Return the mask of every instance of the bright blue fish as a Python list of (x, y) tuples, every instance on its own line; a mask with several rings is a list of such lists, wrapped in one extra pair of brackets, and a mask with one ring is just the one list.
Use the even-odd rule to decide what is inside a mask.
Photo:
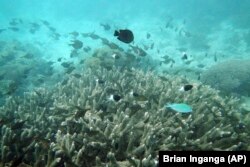
[(172, 103), (174, 104), (170, 104), (166, 105), (166, 107), (171, 109), (177, 112), (183, 113), (187, 113), (192, 112), (192, 110), (191, 106), (188, 105), (183, 103)]

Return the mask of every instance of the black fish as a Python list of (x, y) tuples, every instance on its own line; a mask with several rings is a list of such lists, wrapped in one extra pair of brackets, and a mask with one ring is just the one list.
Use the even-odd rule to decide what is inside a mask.
[(114, 36), (117, 36), (117, 39), (125, 43), (131, 43), (134, 39), (134, 37), (133, 32), (127, 29), (123, 30), (121, 30), (117, 31), (117, 30), (115, 31)]
[(115, 59), (118, 59), (122, 56), (119, 54), (115, 53), (111, 56)]
[(119, 95), (111, 95), (114, 101), (118, 102), (122, 97)]
[(188, 85), (184, 85), (180, 90), (184, 91), (188, 91), (192, 89), (193, 87), (193, 85), (187, 84)]
[(100, 79), (96, 79), (96, 82), (99, 84), (104, 84), (105, 82), (105, 81)]
[(131, 92), (132, 96), (137, 97), (139, 97), (139, 94), (135, 92)]

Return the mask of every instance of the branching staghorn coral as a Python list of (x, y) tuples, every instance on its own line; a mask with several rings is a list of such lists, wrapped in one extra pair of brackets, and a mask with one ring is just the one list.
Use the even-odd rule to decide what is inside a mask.
[[(7, 121), (1, 127), (1, 159), (3, 166), (13, 161), (7, 155), (14, 155), (18, 157), (30, 143), (35, 142), (34, 147), (26, 152), (22, 162), (32, 166), (61, 166), (59, 165), (86, 167), (114, 166), (127, 167), (131, 166), (140, 167), (155, 167), (159, 150), (250, 150), (249, 122), (246, 118), (250, 117), (249, 113), (241, 112), (237, 105), (238, 99), (232, 97), (224, 98), (220, 97), (217, 91), (208, 87), (199, 84), (189, 92), (179, 92), (180, 87), (189, 81), (181, 78), (168, 76), (158, 76), (150, 71), (146, 73), (136, 70), (127, 70), (95, 68), (83, 70), (80, 78), (70, 77), (67, 83), (58, 83), (54, 89), (49, 92), (45, 89), (38, 89), (33, 92), (27, 93), (23, 99), (16, 97), (9, 98), (0, 111), (1, 115), (5, 116)], [(189, 114), (183, 114), (168, 110), (164, 106), (169, 103), (186, 103), (192, 106), (193, 112)], [(113, 94), (119, 94), (122, 98), (118, 102), (108, 99)], [(146, 97), (146, 99), (137, 99), (131, 95), (132, 91)], [(22, 120), (24, 121), (22, 128), (10, 128)], [(20, 141), (14, 144), (9, 142), (16, 136)], [(100, 79), (105, 82), (100, 83), (95, 80)]]

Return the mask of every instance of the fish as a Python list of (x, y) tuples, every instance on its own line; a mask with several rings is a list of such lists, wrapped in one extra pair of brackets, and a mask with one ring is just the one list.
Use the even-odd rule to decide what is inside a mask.
[(188, 113), (192, 112), (192, 110), (191, 106), (188, 105), (184, 103), (175, 103), (171, 104), (168, 104), (164, 107), (169, 108), (174, 111), (181, 113)]
[(73, 49), (70, 54), (70, 56), (71, 58), (76, 57), (80, 54), (78, 53), (77, 49)]
[(187, 31), (183, 31), (186, 38), (187, 36), (188, 38), (193, 36), (192, 35), (191, 33)]
[(31, 25), (31, 27), (29, 31), (31, 34), (37, 33), (35, 32), (38, 31), (40, 29), (40, 25), (38, 23), (32, 22), (34, 23), (30, 23)]
[(15, 27), (9, 27), (7, 28), (15, 32), (19, 31), (19, 28)]
[(99, 84), (104, 84), (106, 82), (104, 80), (100, 79), (96, 79), (96, 82)]
[(85, 37), (89, 37), (95, 40), (98, 39), (102, 38), (98, 35), (97, 36), (94, 32), (92, 33), (82, 33), (82, 36)]
[(45, 20), (41, 20), (41, 21), (45, 26), (49, 26), (51, 24), (49, 22)]
[(62, 36), (58, 33), (53, 33), (51, 37), (55, 40), (60, 40), (58, 39)]
[(100, 38), (102, 42), (104, 45), (108, 45), (109, 43), (108, 39), (102, 37)]
[(100, 36), (96, 34), (92, 33), (88, 36), (91, 38), (95, 40), (98, 39), (100, 39)]
[(187, 48), (181, 47), (182, 48), (177, 48), (178, 51), (182, 52), (186, 52), (187, 50)]
[(65, 68), (69, 68), (70, 67), (72, 63), (70, 62), (64, 62), (60, 64)]
[(246, 126), (243, 122), (239, 122), (238, 126), (237, 124), (236, 127), (236, 128), (241, 129), (239, 130), (246, 128)]
[(130, 97), (131, 96), (137, 101), (142, 101), (140, 102), (145, 101), (149, 100), (148, 99), (146, 96), (136, 93), (138, 92), (131, 91), (130, 93)]
[(186, 20), (184, 19), (182, 23), (183, 24), (185, 25), (186, 24)]
[(49, 26), (48, 25), (48, 29), (52, 32), (56, 32), (56, 28)]
[(217, 60), (217, 54), (215, 52), (214, 57), (214, 62), (217, 62), (218, 58)]
[(150, 48), (148, 46), (143, 44), (144, 50), (148, 50)]
[(154, 47), (154, 43), (152, 43), (150, 47), (150, 49), (153, 49)]
[(125, 30), (115, 30), (114, 35), (115, 37), (116, 35), (117, 39), (125, 43), (130, 43), (134, 40), (134, 36), (132, 31), (127, 29), (123, 29)]
[(71, 75), (77, 78), (80, 78), (81, 76), (81, 75), (77, 73), (73, 73), (75, 74), (73, 74)]
[(205, 66), (204, 64), (198, 64), (197, 67), (202, 68), (206, 67)]
[(115, 53), (111, 56), (115, 59), (118, 59), (122, 56), (119, 54)]
[(30, 23), (33, 28), (38, 29), (40, 28), (40, 25), (38, 23), (32, 22)]
[(10, 128), (12, 129), (10, 130), (15, 130), (22, 129), (24, 124), (25, 124), (26, 120), (21, 120), (14, 122), (14, 124), (12, 124)]
[(101, 24), (99, 25), (103, 27), (105, 31), (109, 31), (111, 28), (112, 27), (108, 24), (99, 23)]
[(197, 78), (197, 80), (200, 80), (201, 78), (201, 74), (199, 74)]
[(87, 53), (91, 50), (91, 47), (87, 46), (83, 48), (84, 52), (88, 52)]
[(61, 83), (62, 85), (66, 85), (68, 83), (68, 79), (66, 77)]
[(183, 60), (187, 60), (188, 59), (187, 54), (188, 53), (184, 52), (182, 54), (182, 58)]
[(175, 63), (174, 59), (170, 58), (168, 55), (164, 55), (166, 56), (160, 57), (164, 59), (165, 60), (160, 62), (166, 64), (172, 63)]
[(151, 34), (149, 33), (147, 33), (146, 37), (148, 40), (151, 36)]
[(21, 57), (23, 58), (30, 59), (34, 58), (34, 55), (31, 53), (26, 53), (26, 54)]
[(72, 46), (74, 49), (78, 49), (82, 48), (83, 44), (84, 43), (79, 40), (74, 40), (70, 42), (74, 42), (68, 45)]
[(32, 34), (35, 34), (37, 30), (32, 28), (28, 31)]
[(119, 95), (115, 94), (113, 95), (109, 95), (111, 96), (107, 99), (109, 100), (117, 102), (121, 100), (123, 98)]
[(124, 49), (120, 47), (116, 44), (112, 42), (108, 42), (110, 43), (106, 44), (107, 46), (114, 50), (117, 50), (115, 49), (122, 51), (124, 51)]
[(183, 91), (187, 91), (191, 90), (194, 86), (190, 84), (188, 84), (183, 86), (178, 90)]
[(190, 65), (188, 64), (192, 63), (193, 60), (191, 59), (192, 60), (187, 60), (186, 59), (185, 64)]
[(128, 45), (131, 47), (135, 54), (136, 54), (141, 57), (145, 57), (147, 54), (144, 50), (137, 46)]
[(80, 34), (76, 31), (75, 31), (68, 33), (74, 37), (78, 37), (79, 35)]
[(0, 33), (4, 32), (5, 31), (7, 30), (5, 29), (0, 29)]
[(85, 59), (81, 59), (83, 60), (80, 60), (79, 64), (83, 64), (85, 61)]
[(13, 18), (9, 23), (11, 26), (15, 26), (19, 24), (20, 23), (22, 23), (22, 20), (17, 18)]
[(73, 66), (68, 67), (66, 70), (65, 68), (65, 73), (70, 74), (74, 69), (75, 71), (75, 67)]
[(140, 95), (137, 93), (132, 91), (131, 93), (130, 91), (130, 95), (134, 97), (138, 97)]

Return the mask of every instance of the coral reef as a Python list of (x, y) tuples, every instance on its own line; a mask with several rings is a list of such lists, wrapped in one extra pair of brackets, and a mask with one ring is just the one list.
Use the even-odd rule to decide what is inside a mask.
[[(220, 97), (217, 91), (207, 86), (200, 85), (188, 92), (180, 92), (178, 88), (189, 81), (182, 78), (167, 76), (158, 76), (150, 71), (146, 73), (138, 70), (121, 70), (114, 68), (108, 70), (104, 68), (91, 68), (82, 70), (80, 78), (70, 77), (67, 83), (58, 83), (52, 91), (40, 88), (25, 94), (24, 98), (16, 97), (10, 97), (4, 106), (0, 108), (1, 122), (1, 140), (0, 144), (1, 166), (15, 163), (15, 159), (21, 159), (23, 164), (38, 167), (68, 166), (79, 167), (99, 167), (103, 166), (128, 167), (151, 167), (156, 165), (158, 150), (250, 150), (250, 121), (250, 113), (240, 112), (237, 104), (239, 100), (231, 97), (225, 98)], [(164, 108), (166, 103), (186, 103), (192, 106), (193, 112), (189, 114), (177, 113)], [(131, 95), (131, 90), (148, 98), (146, 99), (136, 99)], [(109, 99), (111, 94), (118, 94), (123, 98), (117, 102)], [(96, 79), (102, 79), (102, 83), (96, 82)]]
[(202, 82), (206, 84), (210, 85), (214, 88), (219, 90), (223, 93), (228, 95), (233, 93), (248, 96), (250, 91), (250, 61), (249, 59), (245, 60), (235, 60), (231, 59), (233, 60), (228, 60), (224, 62), (221, 62), (213, 66), (202, 74), (201, 79)]
[(11, 95), (20, 95), (24, 92), (30, 90), (30, 88), (35, 86), (37, 87), (42, 85), (45, 80), (54, 83), (59, 82), (56, 80), (56, 76), (53, 76), (53, 79), (49, 79), (53, 74), (53, 68), (50, 63), (45, 60), (41, 58), (41, 52), (37, 48), (30, 44), (26, 43), (22, 43), (18, 41), (13, 40), (13, 41), (0, 42), (1, 43), (0, 52), (0, 64), (1, 68), (0, 73), (0, 106), (3, 102), (5, 97)]

